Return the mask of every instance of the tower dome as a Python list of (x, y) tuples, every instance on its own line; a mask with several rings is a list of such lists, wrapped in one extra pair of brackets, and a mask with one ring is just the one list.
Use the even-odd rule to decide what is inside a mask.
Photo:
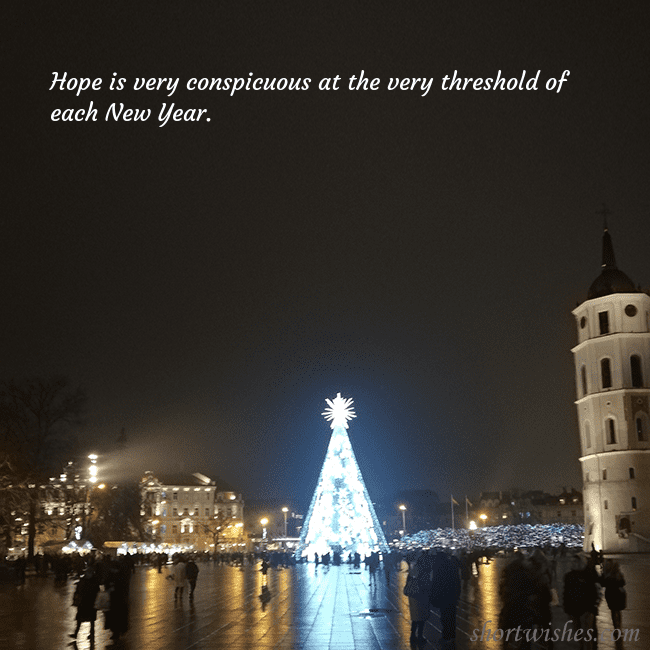
[(602, 272), (595, 280), (590, 287), (587, 298), (589, 300), (600, 297), (617, 293), (634, 293), (637, 291), (632, 280), (623, 272), (617, 268), (613, 248), (612, 240), (606, 224), (605, 223), (603, 238)]

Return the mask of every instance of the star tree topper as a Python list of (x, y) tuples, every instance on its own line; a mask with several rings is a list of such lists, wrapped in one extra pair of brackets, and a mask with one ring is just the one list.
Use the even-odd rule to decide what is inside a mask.
[(350, 398), (342, 398), (339, 392), (334, 400), (326, 399), (326, 401), (329, 406), (322, 414), (326, 420), (332, 420), (331, 426), (332, 430), (338, 426), (341, 426), (347, 429), (348, 425), (347, 421), (357, 416), (356, 415), (352, 406), (353, 400)]

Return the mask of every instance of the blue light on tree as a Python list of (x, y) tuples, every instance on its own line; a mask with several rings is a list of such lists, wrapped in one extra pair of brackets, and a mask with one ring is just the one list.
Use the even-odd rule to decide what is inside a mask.
[(339, 392), (336, 398), (326, 400), (328, 407), (323, 414), (326, 420), (331, 421), (332, 434), (318, 482), (302, 531), (296, 554), (297, 558), (306, 556), (311, 560), (315, 553), (339, 552), (346, 558), (347, 554), (358, 552), (363, 556), (375, 551), (388, 552), (388, 547), (362, 477), (347, 433), (348, 421), (356, 416), (350, 398), (343, 398)]

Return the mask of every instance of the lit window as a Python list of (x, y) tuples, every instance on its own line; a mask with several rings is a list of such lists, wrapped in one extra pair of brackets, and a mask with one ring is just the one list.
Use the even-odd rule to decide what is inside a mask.
[(601, 371), (602, 389), (611, 388), (612, 384), (611, 373), (610, 358), (605, 358), (601, 360)]
[(643, 388), (643, 376), (641, 363), (641, 359), (638, 355), (634, 355), (630, 357), (630, 362), (632, 385), (635, 388)]

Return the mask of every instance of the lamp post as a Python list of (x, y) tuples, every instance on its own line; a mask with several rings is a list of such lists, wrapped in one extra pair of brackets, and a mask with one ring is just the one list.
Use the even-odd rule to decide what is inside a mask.
[(260, 522), (262, 526), (262, 539), (263, 543), (266, 543), (267, 537), (267, 531), (266, 527), (268, 523), (269, 519), (265, 517), (260, 520)]
[[(98, 455), (93, 453), (92, 453), (87, 456), (90, 461), (90, 465), (88, 469), (89, 477), (89, 483), (94, 484), (98, 481), (97, 476), (98, 472), (97, 463)], [(84, 536), (87, 536), (88, 521), (90, 514), (90, 487), (86, 483), (86, 501), (84, 508), (83, 530)]]
[(403, 527), (403, 532), (404, 536), (406, 534), (405, 517), (406, 506), (402, 503), (399, 507), (402, 513)]
[(283, 506), (282, 511), (284, 515), (284, 536), (286, 539), (287, 535), (287, 519), (288, 507), (284, 507)]
[(485, 514), (480, 514), (479, 518), (480, 518), (482, 522), (482, 525), (484, 528), (487, 517), (487, 515)]

